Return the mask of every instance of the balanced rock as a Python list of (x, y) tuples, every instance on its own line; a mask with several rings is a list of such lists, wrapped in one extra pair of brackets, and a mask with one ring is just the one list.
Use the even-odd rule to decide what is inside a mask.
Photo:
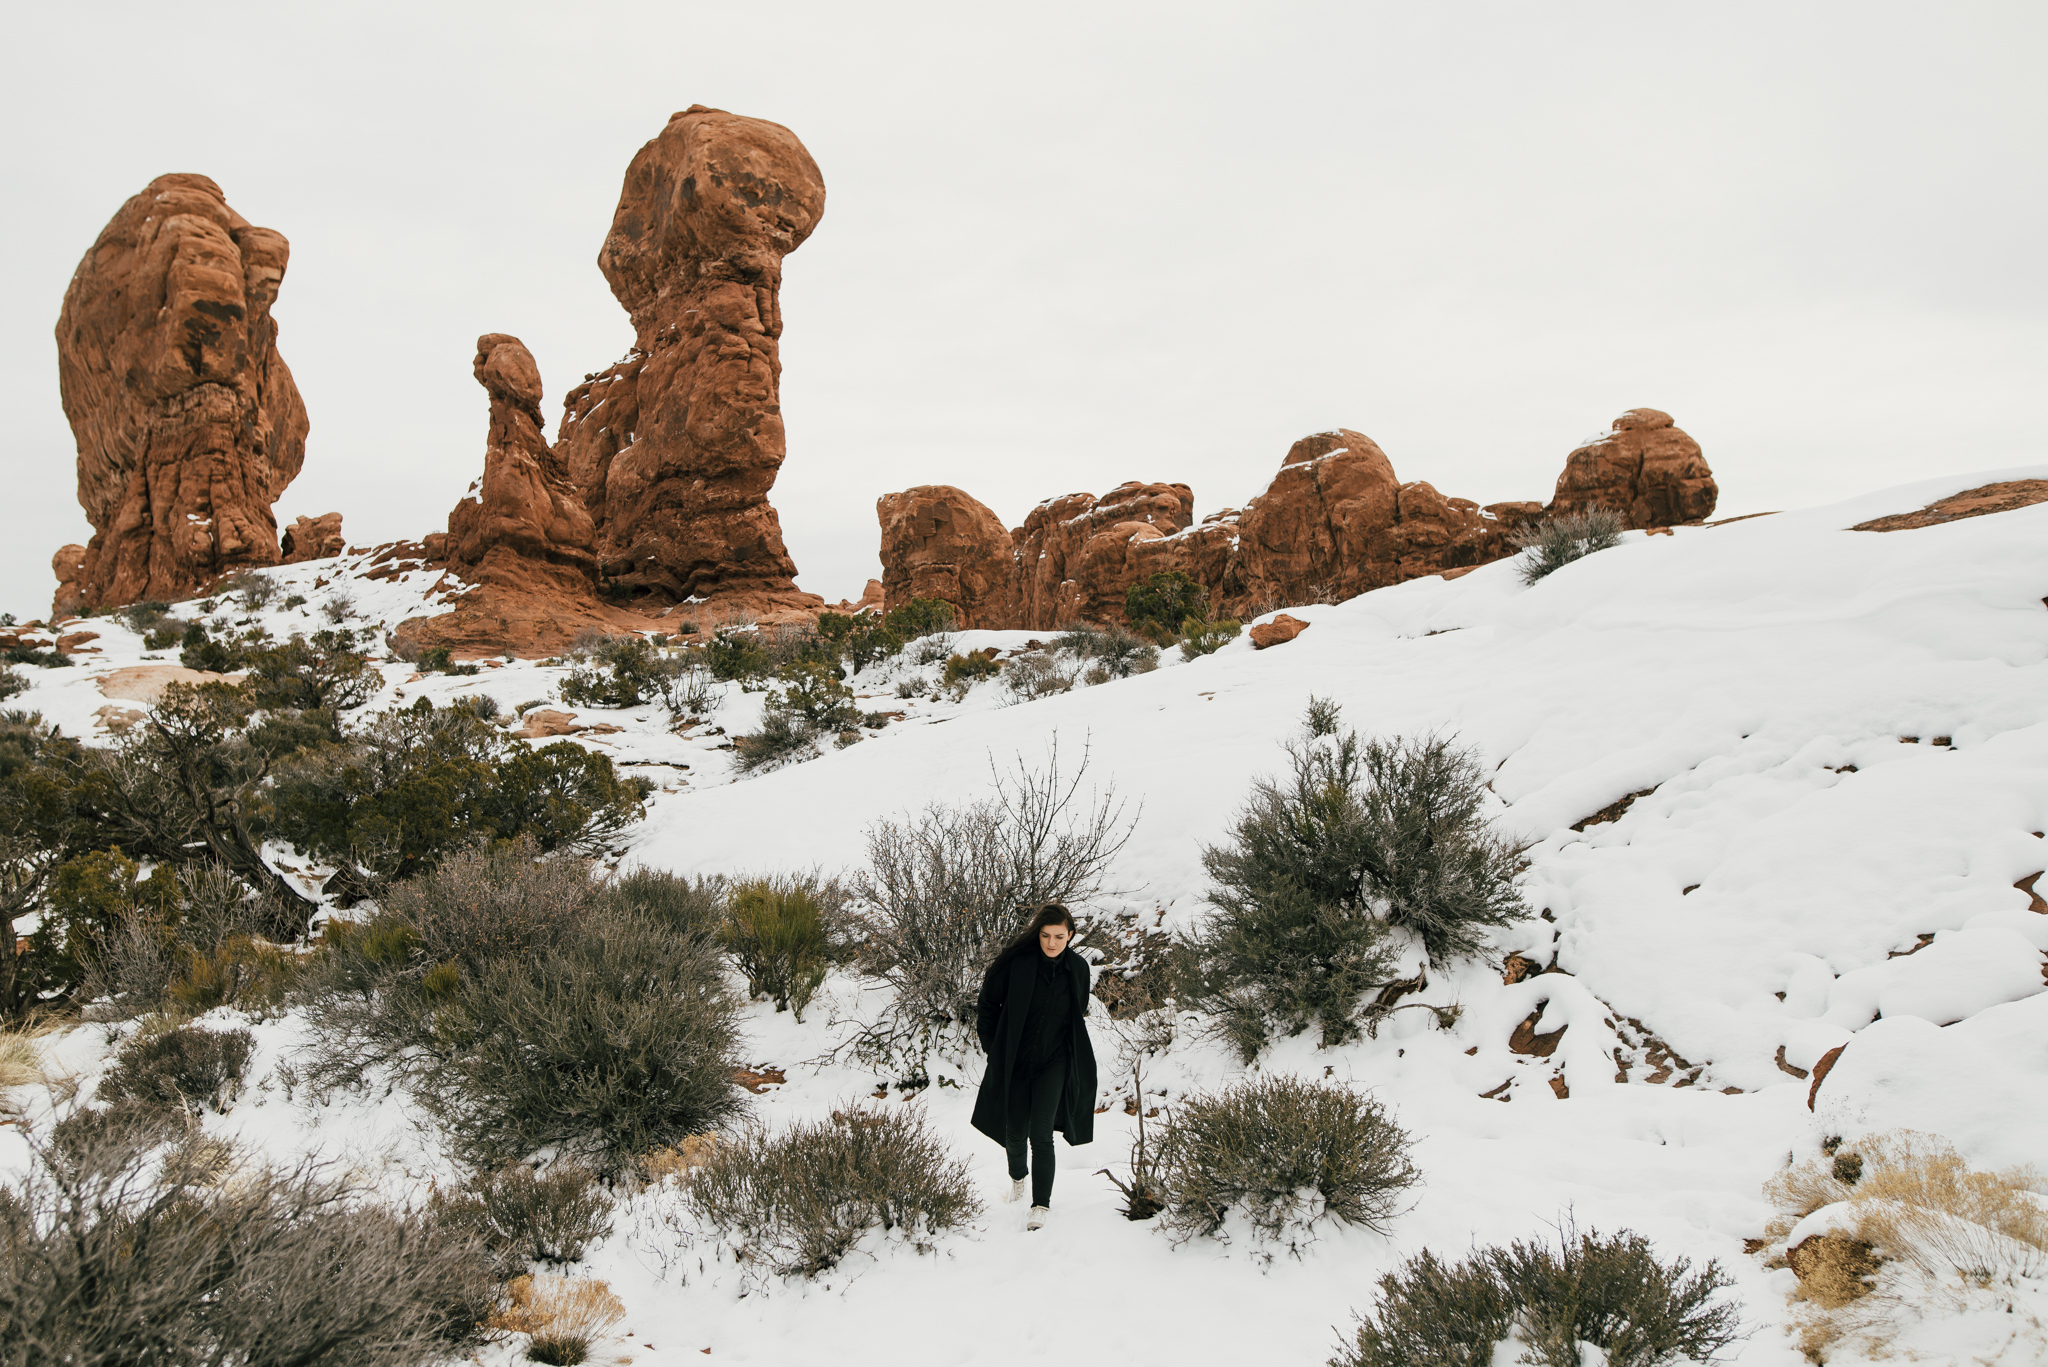
[(347, 547), (342, 530), (342, 513), (331, 512), (315, 518), (297, 517), (292, 526), (284, 530), (281, 541), (283, 563), (290, 564), (333, 557), (341, 554)]
[(288, 261), (289, 245), (279, 232), (251, 225), (229, 207), (219, 186), (203, 175), (161, 175), (120, 208), (81, 262), (66, 291), (56, 331), (61, 398), (77, 444), (77, 494), (95, 533), (59, 595), (69, 609), (185, 597), (226, 570), (278, 564), (280, 552), (272, 505), (301, 467), (309, 425), (302, 399), (276, 346), (277, 326), (271, 313)]
[(637, 340), (628, 358), (569, 393), (556, 446), (563, 470), (595, 518), (600, 566), (607, 579), (637, 595), (709, 598), (754, 609), (817, 608), (823, 600), (795, 589), (795, 570), (768, 495), (787, 451), (779, 401), (781, 260), (805, 241), (822, 216), (826, 191), (817, 166), (794, 133), (778, 124), (694, 105), (679, 114), (633, 158), (598, 265), (633, 321)]
[(1627, 527), (1639, 529), (1702, 521), (1713, 514), (1719, 491), (1697, 442), (1675, 426), (1672, 416), (1654, 409), (1642, 408), (1627, 410), (1614, 420), (1610, 430), (1570, 452), (1548, 512), (1555, 517), (1604, 506), (1622, 514)]
[(877, 502), (884, 576), (881, 584), (883, 606), (890, 611), (918, 598), (943, 600), (953, 607), (956, 623), (963, 628), (1008, 628), (1016, 619), (1012, 536), (994, 512), (959, 489), (943, 485), (928, 485), (882, 496)]

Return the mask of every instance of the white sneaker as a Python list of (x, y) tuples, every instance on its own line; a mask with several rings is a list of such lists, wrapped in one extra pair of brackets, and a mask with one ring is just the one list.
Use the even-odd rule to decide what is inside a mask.
[(1043, 1227), (1048, 1221), (1050, 1212), (1048, 1207), (1035, 1205), (1031, 1209), (1025, 1226), (1027, 1230), (1037, 1230)]
[(1009, 1188), (1002, 1198), (1005, 1203), (1013, 1203), (1023, 1199), (1027, 1191), (1028, 1177), (1012, 1179)]

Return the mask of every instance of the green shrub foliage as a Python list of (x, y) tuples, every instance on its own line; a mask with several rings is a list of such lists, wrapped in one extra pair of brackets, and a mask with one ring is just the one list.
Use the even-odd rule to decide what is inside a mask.
[(740, 1113), (740, 1096), (730, 1079), (737, 1059), (739, 1003), (726, 986), (723, 964), (698, 905), (705, 887), (653, 874), (602, 888), (574, 860), (533, 861), (531, 849), (501, 847), (460, 852), (430, 873), (392, 890), (381, 912), (363, 923), (329, 923), (328, 941), (296, 989), (316, 1040), (301, 1054), (306, 1076), (316, 1089), (361, 1085), (378, 1068), (388, 1068), (443, 1124), (459, 1156), (488, 1171), (546, 1149), (588, 1162), (607, 1177), (643, 1153), (726, 1123)]
[(1221, 619), (1212, 621), (1191, 621), (1186, 624), (1180, 647), (1184, 659), (1192, 660), (1214, 652), (1241, 633), (1241, 623), (1235, 619)]
[(981, 1212), (964, 1162), (950, 1156), (950, 1148), (917, 1108), (895, 1107), (885, 1110), (850, 1109), (820, 1121), (800, 1122), (775, 1135), (752, 1125), (717, 1145), (685, 1189), (689, 1208), (731, 1242), (741, 1260), (781, 1276), (814, 1276), (837, 1265), (871, 1231), (884, 1230), (926, 1252), (943, 1232), (968, 1225)]
[(1524, 552), (1518, 569), (1522, 582), (1531, 585), (1573, 561), (1620, 544), (1625, 525), (1620, 514), (1608, 508), (1593, 508), (1581, 513), (1567, 515), (1547, 520), (1534, 529), (1516, 534), (1512, 541)]
[(1160, 1147), (1154, 1178), (1165, 1206), (1161, 1222), (1180, 1239), (1220, 1234), (1232, 1212), (1241, 1213), (1256, 1237), (1299, 1242), (1322, 1218), (1386, 1233), (1421, 1175), (1408, 1158), (1411, 1140), (1378, 1103), (1341, 1086), (1279, 1076), (1244, 1080), (1214, 1095), (1188, 1097), (1173, 1111)]
[(1737, 1307), (1715, 1297), (1733, 1282), (1714, 1261), (1694, 1273), (1688, 1260), (1661, 1261), (1644, 1238), (1626, 1230), (1609, 1237), (1579, 1231), (1566, 1222), (1558, 1245), (1519, 1242), (1477, 1252), (1461, 1263), (1446, 1265), (1425, 1251), (1379, 1281), (1379, 1302), (1331, 1362), (1331, 1367), (1490, 1367), (1497, 1344), (1519, 1325), (1525, 1360), (1546, 1367), (1580, 1367), (1582, 1342), (1597, 1345), (1613, 1367), (1658, 1367), (1681, 1362), (1712, 1363), (1741, 1337)]
[(1206, 620), (1208, 613), (1207, 590), (1181, 571), (1163, 571), (1132, 584), (1126, 592), (1124, 608), (1126, 621), (1131, 630), (1169, 643), (1183, 635), (1191, 624)]
[(1355, 1035), (1362, 995), (1389, 981), (1397, 956), (1390, 930), (1404, 927), (1418, 937), (1431, 962), (1440, 964), (1481, 949), (1483, 932), (1528, 914), (1516, 885), (1516, 851), (1483, 817), (1484, 775), (1474, 760), (1443, 737), (1362, 741), (1354, 731), (1334, 735), (1334, 716), (1318, 717), (1313, 706), (1306, 734), (1287, 746), (1291, 771), (1280, 779), (1259, 781), (1224, 844), (1205, 850), (1212, 916), (1193, 942), (1224, 1029), (1248, 1060), (1275, 1026), (1290, 1035), (1317, 1026), (1326, 1045)]
[(1085, 678), (1091, 685), (1152, 671), (1158, 667), (1158, 649), (1153, 643), (1119, 626), (1100, 628), (1076, 623), (1065, 628), (1054, 640), (1054, 650), (1074, 655), (1092, 665)]
[(742, 880), (730, 886), (720, 941), (747, 979), (750, 996), (771, 998), (778, 1010), (790, 1009), (798, 1023), (835, 957), (829, 919), (843, 897), (836, 886), (813, 876), (783, 876)]

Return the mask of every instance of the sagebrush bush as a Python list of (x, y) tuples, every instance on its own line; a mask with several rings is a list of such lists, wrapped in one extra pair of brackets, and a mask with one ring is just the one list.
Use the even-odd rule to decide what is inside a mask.
[(681, 660), (663, 653), (651, 642), (639, 636), (618, 636), (580, 643), (582, 660), (561, 683), (561, 698), (572, 705), (624, 708), (661, 698), (669, 680), (681, 672)]
[(363, 1085), (375, 1069), (387, 1069), (442, 1120), (459, 1155), (483, 1170), (524, 1159), (544, 1147), (586, 1160), (608, 1177), (639, 1154), (724, 1123), (740, 1111), (740, 1097), (732, 1083), (739, 1003), (728, 990), (714, 937), (722, 898), (717, 886), (649, 872), (630, 875), (611, 887), (593, 885), (580, 862), (522, 860), (515, 851), (471, 851), (387, 897), (387, 909), (361, 924), (335, 920), (295, 991), (312, 1032), (297, 1060), (316, 1092)]
[(0, 701), (4, 701), (26, 691), (30, 685), (30, 681), (9, 664), (0, 664)]
[(1056, 741), (1044, 768), (1019, 767), (1014, 776), (995, 775), (995, 796), (959, 804), (933, 804), (918, 814), (875, 822), (866, 832), (867, 863), (851, 883), (858, 938), (857, 963), (891, 988), (891, 1006), (868, 1043), (878, 1055), (915, 1049), (930, 1030), (972, 1021), (983, 969), (1037, 908), (1049, 902), (1076, 904), (1100, 893), (1105, 873), (1135, 827), (1111, 785), (1082, 797), (1081, 786), (1089, 765), (1086, 753), (1071, 775), (1062, 773)]
[(744, 879), (729, 886), (720, 942), (746, 977), (750, 996), (771, 998), (778, 1010), (790, 1009), (798, 1023), (834, 959), (834, 938), (829, 921), (844, 898), (837, 886), (811, 874)]
[(452, 1195), (435, 1192), (429, 1207), (438, 1220), (469, 1235), (492, 1254), (501, 1277), (514, 1276), (533, 1262), (564, 1264), (580, 1261), (588, 1244), (606, 1239), (613, 1230), (612, 1202), (593, 1171), (583, 1164), (558, 1163), (539, 1173), (526, 1163), (516, 1163), (478, 1176)]
[(239, 1093), (255, 1039), (249, 1030), (215, 1031), (184, 1025), (158, 1033), (144, 1031), (130, 1039), (117, 1051), (115, 1064), (102, 1076), (96, 1093), (103, 1102), (129, 1101), (172, 1110), (194, 1105), (224, 1112)]
[(1120, 626), (1096, 627), (1085, 624), (1073, 624), (1063, 629), (1053, 642), (1055, 651), (1067, 653), (1092, 664), (1086, 678), (1092, 684), (1152, 671), (1158, 667), (1158, 648), (1152, 643)]
[(964, 654), (953, 654), (946, 659), (941, 676), (941, 684), (951, 688), (967, 687), (982, 679), (992, 677), (1001, 672), (1002, 666), (996, 657), (998, 653), (994, 646)]
[(1620, 544), (1625, 525), (1620, 513), (1606, 508), (1593, 508), (1581, 513), (1567, 515), (1547, 520), (1532, 529), (1515, 534), (1511, 541), (1524, 552), (1518, 571), (1523, 583), (1531, 585), (1573, 561)]
[(165, 984), (164, 997), (180, 1011), (196, 1016), (221, 1006), (234, 1006), (254, 1016), (266, 1018), (282, 1011), (301, 964), (297, 955), (243, 935), (232, 937), (208, 951), (182, 944), (178, 946), (178, 962)]
[(744, 773), (764, 772), (791, 763), (801, 762), (817, 757), (820, 732), (801, 716), (786, 710), (771, 708), (764, 712), (759, 731), (733, 736), (733, 743), (740, 771)]
[(66, 1149), (32, 1142), (28, 1174), (1, 1196), (6, 1256), (0, 1258), (0, 1362), (11, 1364), (347, 1364), (351, 1367), (421, 1367), (474, 1338), (493, 1301), (494, 1287), (481, 1249), (428, 1217), (382, 1210), (309, 1160), (291, 1168), (239, 1165), (231, 1182), (221, 1180), (230, 1155), (215, 1141), (187, 1134), (166, 1147), (161, 1127), (105, 1119), (93, 1130), (74, 1128)]
[(1034, 651), (1012, 659), (1003, 670), (1002, 682), (1010, 703), (1020, 703), (1071, 691), (1081, 675), (1077, 665), (1062, 661), (1056, 652)]
[(1132, 584), (1127, 590), (1124, 605), (1126, 622), (1131, 630), (1168, 644), (1180, 637), (1191, 623), (1202, 622), (1207, 616), (1207, 590), (1181, 571), (1163, 571)]
[(1241, 623), (1235, 619), (1193, 621), (1186, 624), (1185, 637), (1179, 645), (1184, 659), (1192, 660), (1217, 651), (1230, 640), (1236, 638), (1242, 631)]
[(835, 1266), (872, 1230), (885, 1230), (924, 1252), (941, 1233), (969, 1224), (981, 1212), (964, 1162), (951, 1157), (949, 1147), (917, 1108), (901, 1106), (885, 1110), (849, 1110), (820, 1121), (799, 1122), (777, 1134), (749, 1125), (715, 1147), (684, 1189), (687, 1207), (729, 1241), (741, 1259), (783, 1276), (814, 1276)]
[(738, 1063), (737, 1007), (716, 954), (649, 921), (604, 906), (556, 942), (527, 957), (493, 960), (464, 975), (460, 993), (433, 1014), (433, 1043), (419, 1096), (442, 1120), (458, 1153), (479, 1166), (521, 1159), (544, 1148), (583, 1158), (608, 1177), (622, 1170), (638, 1155), (732, 1121), (743, 1109), (731, 1076)]
[(1354, 1036), (1363, 995), (1388, 981), (1397, 955), (1389, 930), (1406, 927), (1419, 938), (1432, 963), (1441, 964), (1482, 949), (1484, 931), (1525, 916), (1514, 849), (1484, 817), (1485, 776), (1474, 760), (1443, 737), (1362, 741), (1355, 732), (1318, 733), (1318, 724), (1334, 727), (1334, 717), (1318, 718), (1312, 705), (1306, 734), (1286, 746), (1291, 772), (1280, 780), (1259, 780), (1224, 844), (1204, 850), (1212, 916), (1191, 942), (1223, 1029), (1248, 1061), (1275, 1027), (1290, 1035), (1317, 1026), (1326, 1045)]
[(1421, 1176), (1408, 1157), (1413, 1141), (1376, 1101), (1341, 1086), (1282, 1076), (1244, 1080), (1214, 1094), (1188, 1097), (1173, 1111), (1160, 1145), (1156, 1179), (1165, 1208), (1161, 1220), (1179, 1239), (1218, 1234), (1233, 1213), (1241, 1213), (1258, 1237), (1296, 1242), (1324, 1218), (1385, 1233)]
[(1741, 1337), (1736, 1306), (1713, 1299), (1732, 1282), (1714, 1261), (1695, 1273), (1687, 1259), (1662, 1262), (1641, 1236), (1625, 1230), (1607, 1238), (1564, 1225), (1558, 1247), (1520, 1242), (1479, 1251), (1460, 1263), (1445, 1265), (1427, 1250), (1379, 1280), (1379, 1301), (1329, 1367), (1491, 1367), (1497, 1345), (1516, 1327), (1524, 1344), (1524, 1360), (1545, 1367), (1580, 1367), (1582, 1342), (1599, 1346), (1611, 1367), (1655, 1367), (1678, 1362), (1710, 1363)]

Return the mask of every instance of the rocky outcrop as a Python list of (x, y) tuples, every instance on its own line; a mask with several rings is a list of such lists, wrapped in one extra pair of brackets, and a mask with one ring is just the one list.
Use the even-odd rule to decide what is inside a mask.
[(708, 598), (754, 610), (818, 607), (823, 600), (795, 589), (794, 568), (768, 495), (787, 451), (779, 402), (780, 262), (809, 236), (824, 210), (825, 188), (817, 166), (796, 136), (782, 125), (691, 105), (633, 158), (598, 265), (633, 321), (637, 341), (626, 359), (569, 393), (555, 449), (566, 479), (578, 490), (598, 529), (596, 549), (603, 576), (626, 592), (665, 601)]
[(1193, 494), (1186, 485), (1129, 481), (1099, 498), (1084, 492), (1050, 500), (1035, 507), (1013, 534), (1018, 627), (1047, 631), (1079, 620), (1120, 621), (1129, 585), (1163, 568), (1179, 568), (1180, 559), (1161, 544), (1193, 522)]
[(1639, 529), (1701, 521), (1713, 514), (1719, 491), (1698, 444), (1675, 425), (1671, 416), (1656, 409), (1630, 409), (1614, 420), (1611, 430), (1570, 452), (1548, 512), (1553, 516), (1578, 513), (1597, 506), (1621, 511), (1628, 527)]
[(272, 505), (301, 467), (309, 425), (304, 405), (276, 345), (278, 329), (271, 313), (290, 253), (282, 234), (250, 224), (229, 207), (218, 185), (203, 175), (161, 175), (121, 207), (85, 256), (67, 287), (56, 331), (61, 399), (77, 443), (77, 497), (95, 531), (71, 580), (59, 567), (61, 609), (183, 598), (226, 570), (279, 563), (280, 552)]
[(282, 563), (291, 564), (337, 556), (347, 548), (342, 529), (342, 513), (331, 512), (315, 518), (297, 517), (292, 526), (284, 530), (281, 539)]
[(490, 396), (490, 416), (483, 474), (449, 515), (445, 554), (466, 580), (508, 588), (580, 595), (596, 584), (595, 529), (591, 515), (542, 433), (542, 381), (532, 354), (515, 336), (493, 333), (478, 338), (472, 373)]
[(1007, 627), (1017, 619), (1012, 537), (994, 511), (952, 486), (930, 485), (885, 495), (877, 501), (885, 576), (882, 582), (883, 603), (891, 610), (918, 598), (943, 600), (953, 607), (956, 623), (965, 628)]
[(72, 543), (59, 548), (52, 558), (52, 571), (59, 584), (53, 600), (53, 619), (76, 614), (84, 604), (83, 581), (88, 553), (85, 546)]
[[(1515, 535), (1549, 516), (1599, 504), (1620, 509), (1629, 528), (1646, 528), (1702, 519), (1712, 511), (1716, 488), (1698, 448), (1661, 413), (1639, 408), (1617, 419), (1612, 434), (1571, 453), (1556, 503), (1506, 502), (1487, 505), (1443, 494), (1426, 481), (1400, 482), (1386, 454), (1368, 436), (1346, 428), (1316, 434), (1294, 443), (1265, 491), (1240, 510), (1224, 509), (1191, 526), (1194, 499), (1187, 485), (1126, 483), (1101, 498), (1079, 493), (1043, 502), (1011, 534), (1014, 612), (975, 624), (1046, 631), (1075, 620), (1120, 622), (1129, 586), (1162, 571), (1179, 571), (1208, 589), (1212, 613), (1243, 618), (1288, 605), (1340, 601), (1370, 590), (1437, 573), (1453, 577), (1516, 552)], [(909, 589), (912, 548), (892, 533), (885, 513), (882, 552), (890, 608), (900, 605)], [(947, 495), (981, 508), (964, 494), (947, 487)], [(984, 531), (980, 541), (992, 549), (1000, 538)]]
[(1984, 485), (1943, 498), (1916, 511), (1886, 516), (1855, 524), (1850, 530), (1884, 532), (1923, 528), (1957, 520), (2015, 510), (2048, 501), (2048, 480), (2029, 479)]
[(1261, 650), (1292, 641), (1311, 624), (1284, 613), (1279, 613), (1270, 621), (1253, 626), (1248, 633), (1254, 650)]

